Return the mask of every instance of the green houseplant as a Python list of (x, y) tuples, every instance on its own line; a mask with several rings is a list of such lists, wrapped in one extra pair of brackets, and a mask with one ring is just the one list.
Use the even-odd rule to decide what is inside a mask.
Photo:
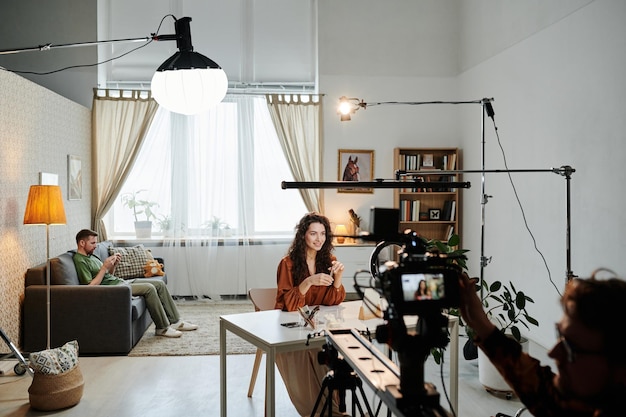
[[(124, 194), (120, 197), (124, 206), (132, 210), (135, 221), (136, 238), (151, 238), (152, 223), (152, 219), (156, 219), (156, 215), (152, 208), (158, 207), (158, 203), (151, 201), (139, 198), (139, 194), (148, 190), (139, 190)], [(140, 220), (140, 215), (144, 216), (146, 220)]]
[[(535, 301), (522, 291), (518, 291), (512, 283), (504, 284), (500, 281), (494, 281), (490, 284), (484, 281), (477, 287), (477, 291), (481, 291), (480, 297), (486, 313), (491, 320), (496, 324), (503, 333), (508, 333), (520, 343), (522, 339), (520, 325), (530, 330), (530, 325), (538, 326), (538, 321), (527, 312), (527, 305)], [(426, 240), (426, 246), (428, 250), (436, 250), (440, 253), (459, 256), (470, 251), (465, 249), (459, 249), (460, 237), (456, 235), (452, 235), (447, 242), (434, 239)], [(460, 326), (464, 327), (469, 338), (464, 349), (465, 359), (475, 359), (478, 355), (476, 347), (473, 342), (474, 331), (463, 322), (458, 309), (451, 309), (448, 313), (458, 316)], [(463, 269), (467, 269), (466, 260), (462, 257), (457, 257), (453, 261)], [(440, 363), (442, 351), (435, 349), (432, 352), (435, 362)]]
[[(480, 298), (486, 314), (495, 325), (504, 333), (515, 339), (527, 349), (528, 341), (521, 336), (520, 326), (530, 329), (531, 325), (538, 326), (538, 321), (527, 312), (527, 305), (535, 301), (522, 291), (518, 291), (512, 282), (505, 284), (498, 280), (488, 283), (484, 279), (477, 288), (480, 293)], [(465, 328), (468, 339), (463, 348), (464, 358), (469, 359), (478, 359), (478, 375), (480, 383), (490, 392), (511, 393), (511, 389), (488, 359), (478, 348), (474, 342), (474, 332), (470, 327), (464, 324), (457, 308), (448, 312), (459, 317), (459, 325)], [(435, 248), (441, 253), (454, 254), (463, 254), (468, 251), (456, 248), (460, 242), (458, 235), (454, 235), (446, 242), (435, 240), (427, 241), (427, 247), (430, 251)], [(443, 351), (435, 348), (430, 351), (437, 364), (441, 363)], [(462, 268), (467, 270), (464, 258), (454, 260)]]

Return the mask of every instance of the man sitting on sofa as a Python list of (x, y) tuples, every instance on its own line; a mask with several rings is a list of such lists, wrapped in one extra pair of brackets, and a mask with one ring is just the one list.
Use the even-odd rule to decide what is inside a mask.
[(196, 330), (198, 326), (182, 320), (175, 304), (164, 282), (155, 279), (123, 280), (113, 275), (115, 268), (121, 259), (121, 255), (117, 253), (108, 257), (103, 261), (92, 255), (97, 245), (97, 232), (87, 229), (83, 229), (76, 234), (77, 252), (73, 258), (80, 282), (86, 285), (130, 285), (133, 296), (144, 296), (148, 310), (156, 326), (155, 335), (174, 338), (182, 336), (182, 331), (189, 331)]

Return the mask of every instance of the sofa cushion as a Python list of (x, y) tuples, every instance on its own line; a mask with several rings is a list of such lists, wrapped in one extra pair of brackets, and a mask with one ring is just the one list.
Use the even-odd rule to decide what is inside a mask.
[(112, 255), (118, 252), (121, 256), (121, 260), (115, 269), (115, 276), (124, 279), (131, 279), (145, 276), (144, 275), (144, 267), (148, 260), (147, 252), (143, 245), (137, 245), (130, 247), (109, 247), (109, 254)]
[(80, 284), (73, 260), (74, 251), (69, 251), (63, 254), (62, 254), (55, 258), (50, 258), (51, 272), (50, 280), (52, 285), (80, 285)]

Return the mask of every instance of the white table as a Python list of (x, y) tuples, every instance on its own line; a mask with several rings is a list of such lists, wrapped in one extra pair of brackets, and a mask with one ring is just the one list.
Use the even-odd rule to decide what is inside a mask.
[[(229, 331), (256, 346), (266, 353), (266, 397), (265, 401), (266, 415), (271, 416), (275, 415), (275, 358), (277, 353), (317, 348), (321, 347), (326, 341), (325, 337), (312, 337), (306, 345), (307, 337), (314, 331), (309, 327), (288, 328), (280, 325), (281, 323), (298, 322), (300, 317), (298, 312), (286, 312), (278, 310), (270, 310), (249, 313), (225, 315), (220, 317), (220, 408), (222, 417), (227, 417), (227, 383), (226, 374), (227, 366), (226, 343), (226, 331)], [(357, 320), (361, 301), (342, 302), (339, 306), (322, 306), (317, 316), (322, 320), (327, 316), (340, 317), (338, 328), (352, 328), (360, 330), (368, 329), (374, 334), (376, 326), (383, 321), (379, 319), (365, 321)], [(458, 377), (458, 319), (452, 317), (450, 321), (451, 332), (450, 371), (451, 386), (450, 391), (452, 404), (457, 410), (458, 389), (457, 385)], [(323, 330), (321, 325), (315, 331)]]

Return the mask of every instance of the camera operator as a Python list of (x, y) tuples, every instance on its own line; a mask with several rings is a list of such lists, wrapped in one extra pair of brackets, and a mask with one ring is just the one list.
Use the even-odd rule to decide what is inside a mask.
[(516, 341), (505, 336), (490, 322), (476, 293), (475, 281), (465, 275), (460, 278), (461, 296), (460, 310), (464, 320), (476, 333), (475, 341), (511, 386), (529, 411), (536, 416), (579, 416), (608, 417), (626, 415), (626, 357), (623, 351), (623, 329), (618, 322), (623, 312), (623, 306), (626, 301), (626, 281), (618, 278), (597, 280), (594, 273), (590, 279), (572, 279), (567, 285), (561, 300), (563, 315), (556, 325), (557, 342), (548, 355), (555, 360), (559, 374), (554, 374), (548, 366), (540, 366), (539, 361), (524, 353)]

